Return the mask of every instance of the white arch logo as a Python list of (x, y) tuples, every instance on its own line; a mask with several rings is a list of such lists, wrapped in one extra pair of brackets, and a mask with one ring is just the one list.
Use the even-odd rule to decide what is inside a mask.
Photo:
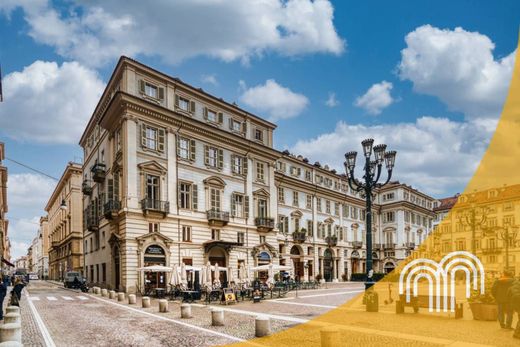
[(429, 311), (433, 313), (434, 307), (434, 297), (436, 298), (435, 303), (437, 313), (441, 311), (441, 290), (443, 301), (443, 311), (448, 312), (448, 292), (450, 288), (450, 303), (449, 308), (451, 312), (455, 312), (455, 275), (457, 271), (463, 271), (466, 275), (466, 298), (470, 298), (471, 282), (471, 277), (473, 280), (473, 289), (478, 291), (478, 283), (480, 278), (480, 291), (483, 295), (485, 291), (484, 277), (485, 277), (484, 267), (478, 257), (471, 253), (466, 251), (456, 251), (448, 254), (438, 263), (432, 260), (424, 258), (414, 260), (405, 266), (402, 271), (399, 278), (399, 294), (402, 295), (406, 292), (406, 302), (410, 303), (410, 290), (413, 282), (413, 295), (415, 298), (418, 294), (418, 283), (420, 279), (424, 279), (428, 280), (429, 306)]

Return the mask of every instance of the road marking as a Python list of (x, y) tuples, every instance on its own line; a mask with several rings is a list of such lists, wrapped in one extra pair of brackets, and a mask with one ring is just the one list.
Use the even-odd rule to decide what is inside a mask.
[(38, 297), (29, 297), (28, 296), (29, 300), (34, 301), (38, 301), (41, 299)]
[(281, 301), (282, 300), (276, 302), (279, 303), (292, 305), (296, 305), (314, 307), (331, 309), (337, 308), (337, 306), (327, 305), (313, 304), (301, 303), (291, 302)]
[(307, 295), (303, 295), (305, 296), (298, 295), (298, 297), (291, 297), (274, 299), (271, 301), (278, 301), (276, 302), (287, 300), (301, 299), (306, 298), (310, 298), (328, 296), (340, 295), (353, 294), (357, 293), (364, 292), (364, 290), (357, 290), (353, 291), (346, 291), (335, 293), (319, 294)]
[[(305, 323), (310, 321), (307, 319), (305, 319), (287, 316), (269, 314), (252, 311), (248, 311), (228, 308), (221, 307), (217, 307), (223, 311), (227, 311), (239, 314), (247, 315), (252, 316), (263, 316), (268, 317), (272, 319), (288, 321), (298, 323)], [(203, 307), (208, 307), (207, 305), (199, 304), (192, 304), (192, 306)]]
[(57, 298), (52, 296), (50, 296), (46, 298), (48, 299), (46, 300), (53, 301), (57, 301)]
[(67, 301), (71, 301), (74, 300), (72, 297), (64, 296), (62, 296), (63, 299)]
[(55, 343), (54, 342), (41, 317), (37, 311), (33, 303), (31, 298), (27, 292), (26, 296), (30, 299), (27, 301), (34, 318), (39, 329), (44, 339), (45, 345), (48, 347), (56, 347)]
[(223, 337), (234, 341), (241, 342), (247, 342), (246, 340), (230, 335), (223, 333), (204, 328), (198, 326), (183, 322), (144, 311), (131, 307), (126, 306), (118, 303), (103, 299), (90, 295), (89, 296), (97, 300), (117, 306), (122, 308), (149, 316), (166, 321), (167, 321), (197, 330), (203, 331), (207, 333)]
[(81, 300), (89, 300), (89, 298), (84, 296), (77, 296), (76, 298), (80, 299)]

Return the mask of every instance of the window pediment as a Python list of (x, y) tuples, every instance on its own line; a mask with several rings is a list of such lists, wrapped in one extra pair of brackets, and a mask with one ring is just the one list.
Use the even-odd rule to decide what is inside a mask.
[(334, 224), (335, 220), (333, 218), (329, 217), (323, 221), (325, 222), (323, 223), (328, 224)]
[(300, 219), (303, 215), (303, 213), (301, 211), (297, 210), (295, 212), (294, 210), (291, 214), (292, 217), (300, 217)]
[(159, 175), (163, 175), (166, 174), (167, 170), (163, 165), (154, 160), (150, 161), (138, 164), (138, 168), (144, 171), (152, 173), (155, 173)]
[(211, 176), (207, 178), (202, 182), (206, 185), (212, 186), (223, 189), (226, 185), (225, 181), (221, 178), (217, 176)]
[(253, 192), (253, 195), (260, 197), (264, 197), (268, 198), (270, 195), (268, 191), (262, 188), (259, 189)]

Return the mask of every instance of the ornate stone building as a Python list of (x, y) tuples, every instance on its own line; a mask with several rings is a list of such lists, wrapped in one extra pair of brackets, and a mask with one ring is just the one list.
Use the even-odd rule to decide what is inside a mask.
[[(160, 273), (147, 276), (137, 268), (157, 264), (168, 266), (182, 263), (199, 266), (209, 262), (230, 268), (236, 278), (240, 268), (270, 263), (294, 264), (297, 276), (303, 279), (313, 278), (319, 273), (328, 280), (341, 280), (343, 275), (364, 271), (364, 200), (347, 189), (345, 177), (317, 163), (310, 165), (306, 159), (273, 149), (275, 125), (238, 107), (126, 57), (121, 57), (103, 95), (80, 141), (84, 151), (83, 179), (84, 241), (86, 275), (91, 282), (131, 292), (143, 289), (145, 285), (166, 286), (166, 276)], [(393, 183), (378, 194), (374, 227), (378, 271), (389, 271), (405, 256), (413, 243), (419, 243), (431, 230), (433, 199), (402, 184)], [(222, 271), (221, 280), (226, 281), (226, 274)]]
[[(8, 221), (6, 217), (6, 213), (8, 212), (7, 195), (7, 184), (8, 174), (7, 169), (2, 163), (5, 158), (5, 148), (4, 143), (0, 142), (0, 254), (2, 258), (8, 261), (10, 260), (10, 243), (8, 237)], [(2, 261), (1, 266), (3, 270), (7, 271), (7, 265)]]
[(83, 271), (82, 224), (83, 214), (81, 189), (82, 179), (82, 167), (80, 164), (69, 162), (66, 167), (64, 172), (58, 183), (45, 208), (47, 215), (47, 223), (49, 243), (48, 254), (49, 260), (49, 278), (55, 280), (61, 280), (67, 271)]

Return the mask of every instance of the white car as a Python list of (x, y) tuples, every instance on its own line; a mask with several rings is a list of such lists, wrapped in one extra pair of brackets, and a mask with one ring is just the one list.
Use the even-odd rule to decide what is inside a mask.
[(29, 274), (29, 280), (38, 280), (39, 278), (40, 277), (36, 274)]

